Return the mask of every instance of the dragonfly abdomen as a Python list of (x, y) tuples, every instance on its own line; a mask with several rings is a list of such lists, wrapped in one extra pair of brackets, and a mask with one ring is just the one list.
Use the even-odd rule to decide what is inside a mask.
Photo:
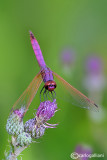
[(30, 32), (30, 36), (31, 42), (34, 52), (36, 56), (36, 58), (40, 67), (41, 68), (46, 66), (42, 53), (39, 45), (37, 41), (32, 32)]

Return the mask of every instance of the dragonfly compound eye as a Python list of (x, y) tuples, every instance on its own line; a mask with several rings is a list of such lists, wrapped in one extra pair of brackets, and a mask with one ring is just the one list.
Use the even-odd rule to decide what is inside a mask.
[(56, 87), (56, 82), (52, 81), (47, 81), (45, 84), (45, 88), (50, 91), (53, 91)]

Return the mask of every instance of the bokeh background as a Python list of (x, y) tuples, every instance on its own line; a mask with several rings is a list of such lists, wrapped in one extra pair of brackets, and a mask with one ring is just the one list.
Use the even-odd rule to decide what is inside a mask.
[[(31, 45), (29, 35), (29, 29), (33, 32), (39, 43), (45, 60), (47, 65), (71, 84), (88, 96), (90, 97), (100, 104), (101, 112), (95, 113), (74, 106), (67, 101), (63, 99), (63, 94), (57, 86), (56, 92), (61, 93), (61, 95), (57, 100), (59, 110), (51, 120), (51, 123), (60, 123), (56, 129), (50, 129), (46, 130), (45, 135), (35, 143), (31, 144), (23, 153), (23, 160), (35, 159), (38, 160), (67, 160), (71, 159), (70, 154), (75, 151), (75, 148), (80, 144), (89, 146), (92, 150), (92, 153), (105, 154), (104, 158), (92, 158), (95, 159), (107, 159), (107, 97), (106, 81), (107, 73), (107, 0), (68, 0), (64, 1), (60, 0), (56, 1), (44, 0), (21, 0), (16, 1), (10, 0), (5, 1), (0, 1), (0, 159), (3, 159), (5, 150), (8, 150), (8, 142), (9, 136), (5, 128), (6, 122), (12, 106), (34, 77), (39, 72), (39, 68)], [(30, 107), (33, 111), (26, 114), (25, 120), (28, 118), (33, 118), (33, 112), (35, 112), (34, 108), (37, 108), (39, 104), (39, 92)], [(87, 61), (90, 56), (93, 60), (93, 56), (100, 59), (101, 63), (93, 62), (100, 67), (95, 67), (95, 72), (93, 72), (93, 68), (90, 69), (91, 63), (87, 68)], [(72, 56), (69, 58), (64, 58), (68, 56)], [(96, 83), (98, 87), (95, 87)]]

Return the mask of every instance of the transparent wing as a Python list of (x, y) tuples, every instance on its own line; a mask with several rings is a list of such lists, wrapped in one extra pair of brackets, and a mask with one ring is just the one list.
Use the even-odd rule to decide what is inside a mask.
[(11, 110), (11, 112), (15, 109), (22, 108), (20, 107), (25, 107), (25, 111), (24, 116), (29, 107), (32, 101), (38, 90), (40, 85), (42, 82), (42, 78), (41, 73), (38, 73), (34, 78), (27, 88), (22, 94), (17, 101), (16, 101)]
[(61, 77), (57, 74), (53, 72), (54, 75), (58, 80), (62, 86), (62, 87), (67, 89), (67, 90), (70, 94), (72, 98), (76, 101), (76, 104), (79, 104), (77, 105), (83, 108), (85, 108), (95, 111), (99, 111), (98, 107), (93, 101), (89, 99), (83, 94), (75, 88), (72, 86)]

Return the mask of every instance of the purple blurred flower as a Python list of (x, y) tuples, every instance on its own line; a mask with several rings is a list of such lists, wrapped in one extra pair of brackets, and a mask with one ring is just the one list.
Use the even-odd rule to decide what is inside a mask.
[(92, 113), (90, 112), (88, 113), (92, 121), (93, 119), (94, 121), (95, 122), (100, 122), (104, 119), (105, 115), (103, 114), (105, 114), (103, 110), (104, 109), (101, 109), (102, 106), (103, 92), (104, 89), (106, 84), (105, 77), (103, 69), (103, 62), (101, 58), (102, 57), (94, 56), (89, 56), (86, 61), (86, 75), (84, 79), (83, 80), (83, 84), (86, 89), (87, 87), (88, 93), (89, 98), (94, 100), (100, 107), (100, 112), (96, 114), (96, 112), (92, 112)]
[(87, 59), (86, 64), (86, 68), (88, 72), (88, 73), (93, 74), (98, 74), (102, 72), (103, 65), (102, 62), (101, 58), (100, 58), (96, 56), (91, 56)]
[[(67, 76), (72, 76), (73, 74), (74, 69), (75, 55), (74, 51), (70, 50), (72, 49), (66, 48), (68, 49), (64, 49), (61, 53), (59, 58), (60, 62), (59, 64), (61, 64), (62, 72)], [(71, 68), (72, 66), (72, 70)]]
[(70, 65), (74, 62), (75, 57), (74, 56), (74, 52), (73, 51), (69, 49), (66, 49), (62, 51), (61, 56), (61, 61), (63, 64)]
[[(84, 145), (78, 145), (75, 150), (75, 152), (79, 154), (80, 155), (85, 155), (83, 157), (79, 157), (79, 160), (88, 160), (88, 158), (89, 160), (88, 155), (92, 154), (92, 149), (91, 148)], [(86, 155), (88, 156), (85, 156)]]
[(54, 127), (58, 124), (50, 124), (46, 122), (52, 118), (50, 117), (53, 117), (55, 113), (57, 110), (56, 111), (57, 107), (56, 100), (52, 101), (54, 102), (49, 101), (45, 101), (40, 103), (40, 105), (37, 110), (36, 117), (27, 121), (24, 126), (24, 128), (25, 132), (30, 133), (32, 138), (38, 138), (44, 135), (45, 129), (48, 128), (56, 128)]
[(85, 77), (84, 81), (85, 79), (84, 84), (87, 89), (89, 89), (89, 91), (100, 91), (104, 88), (105, 84), (105, 79), (103, 71), (103, 64), (101, 58), (96, 56), (92, 56), (88, 57), (88, 58), (86, 62), (86, 73), (87, 71), (86, 75), (86, 79)]

